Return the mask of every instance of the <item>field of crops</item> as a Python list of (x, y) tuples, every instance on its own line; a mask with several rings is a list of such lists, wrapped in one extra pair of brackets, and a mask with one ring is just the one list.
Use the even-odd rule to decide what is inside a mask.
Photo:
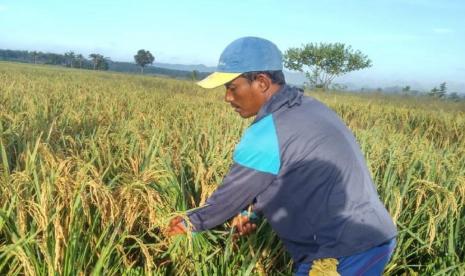
[[(291, 275), (292, 263), (278, 239), (264, 220), (256, 234), (233, 243), (227, 224), (212, 231), (170, 239), (165, 236), (163, 231), (170, 218), (182, 211), (201, 205), (221, 181), (231, 162), (232, 152), (243, 130), (251, 121), (241, 119), (223, 101), (223, 88), (207, 92), (191, 82), (152, 77), (16, 64), (0, 62), (0, 274), (29, 275)], [(363, 150), (380, 194), (399, 229), (398, 246), (385, 275), (465, 275), (465, 103), (450, 103), (427, 99), (334, 93), (312, 93), (337, 112), (354, 132)]]

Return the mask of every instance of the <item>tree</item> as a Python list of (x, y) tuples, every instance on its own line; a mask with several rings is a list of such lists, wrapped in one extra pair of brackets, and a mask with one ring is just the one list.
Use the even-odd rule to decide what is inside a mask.
[(93, 69), (96, 70), (99, 59), (103, 58), (103, 56), (99, 54), (93, 53), (89, 55), (89, 59), (90, 58), (93, 65)]
[(32, 51), (31, 54), (33, 58), (33, 63), (36, 64), (37, 60), (38, 52), (36, 51)]
[(47, 55), (47, 62), (45, 63), (56, 65), (61, 65), (65, 64), (65, 57), (63, 55), (51, 53)]
[(110, 59), (109, 57), (105, 57), (101, 59), (97, 67), (99, 71), (100, 70), (107, 70), (109, 69), (109, 65)]
[(80, 69), (81, 67), (82, 69), (82, 63), (84, 59), (83, 55), (82, 54), (78, 54), (77, 56), (76, 54), (76, 59)]
[(447, 88), (446, 82), (442, 82), (444, 83), (441, 83), (439, 89), (436, 87), (435, 87), (427, 94), (430, 96), (438, 98), (444, 98), (446, 96)]
[(460, 97), (457, 92), (452, 92), (448, 97), (448, 99), (452, 101), (457, 102), (460, 100)]
[(348, 86), (344, 84), (343, 84), (336, 83), (332, 85), (331, 88), (332, 90), (339, 91), (343, 91), (347, 90)]
[(191, 76), (193, 81), (194, 81), (198, 80), (199, 76), (198, 78), (199, 72), (197, 70), (193, 70), (192, 73), (192, 75)]
[(358, 50), (354, 51), (351, 47), (341, 43), (310, 43), (298, 48), (289, 48), (284, 55), (284, 63), (287, 68), (305, 73), (312, 87), (327, 89), (333, 80), (337, 77), (352, 71), (360, 70), (371, 66), (371, 60), (365, 55)]
[(408, 84), (407, 86), (406, 86), (402, 88), (402, 92), (409, 92), (411, 88)]
[(442, 82), (444, 83), (441, 83), (439, 88), (438, 95), (439, 98), (444, 98), (446, 94), (447, 90), (447, 87), (446, 82)]
[(143, 75), (143, 70), (146, 65), (151, 64), (153, 63), (155, 58), (154, 57), (150, 52), (143, 49), (140, 49), (134, 57), (134, 59), (137, 64), (141, 66), (141, 72)]
[(75, 58), (75, 53), (73, 51), (69, 51), (64, 54), (66, 65), (68, 67), (73, 67), (73, 65)]
[(434, 88), (429, 91), (431, 92), (428, 92), (428, 94), (429, 96), (438, 97), (438, 93), (439, 89), (436, 87), (434, 87)]
[(100, 54), (98, 54), (93, 53), (89, 55), (89, 57), (91, 60), (93, 65), (93, 69), (96, 70), (108, 70), (109, 66), (108, 62), (109, 58), (102, 57), (104, 56)]

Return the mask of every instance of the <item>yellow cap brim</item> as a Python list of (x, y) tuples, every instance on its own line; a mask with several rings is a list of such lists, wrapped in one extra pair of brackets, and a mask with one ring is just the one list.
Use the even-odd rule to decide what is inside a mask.
[(204, 79), (196, 83), (201, 87), (209, 89), (218, 87), (227, 83), (233, 80), (242, 74), (240, 73), (232, 73), (218, 72), (214, 72), (208, 76)]

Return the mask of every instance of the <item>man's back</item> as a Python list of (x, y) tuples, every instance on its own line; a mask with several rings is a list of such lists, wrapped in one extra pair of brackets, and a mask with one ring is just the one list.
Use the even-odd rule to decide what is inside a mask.
[[(255, 210), (263, 212), (293, 257), (296, 262), (307, 262), (320, 258), (345, 256), (360, 252), (387, 241), (396, 235), (396, 229), (389, 214), (379, 199), (360, 149), (352, 133), (333, 111), (320, 102), (310, 97), (303, 96), (301, 91), (285, 85), (260, 111), (251, 128), (265, 118), (272, 117), (278, 141), (280, 166), (276, 177), (266, 190), (258, 195), (256, 199)], [(261, 144), (268, 138), (264, 136), (257, 144)]]

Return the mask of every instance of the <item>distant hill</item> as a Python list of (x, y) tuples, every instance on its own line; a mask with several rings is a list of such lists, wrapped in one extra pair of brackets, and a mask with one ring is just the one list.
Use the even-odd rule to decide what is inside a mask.
[[(192, 79), (193, 77), (193, 70), (189, 70), (187, 65), (182, 69), (173, 69), (177, 67), (168, 68), (157, 66), (146, 66), (144, 69), (144, 74), (150, 74), (165, 75), (177, 78)], [(109, 70), (114, 71), (120, 72), (137, 73), (141, 72), (140, 66), (134, 63), (126, 62), (120, 62), (111, 61), (109, 64)], [(202, 72), (197, 70), (195, 78), (200, 79), (205, 77), (210, 73)]]
[[(191, 65), (181, 64), (158, 63), (154, 63), (155, 68), (156, 67), (164, 68), (168, 69), (186, 71), (191, 72), (195, 70), (199, 72), (206, 72), (210, 73), (215, 71), (217, 67), (210, 66), (206, 66), (202, 64)], [(297, 86), (303, 85), (306, 80), (304, 74), (296, 72), (292, 72), (285, 70), (284, 71), (285, 77), (287, 82), (294, 85), (299, 85)]]
[(154, 65), (156, 67), (164, 68), (168, 69), (184, 71), (188, 71), (191, 72), (195, 70), (199, 72), (211, 72), (215, 71), (216, 67), (212, 67), (206, 66), (202, 64), (192, 65), (181, 64), (177, 64), (161, 63), (155, 62)]

